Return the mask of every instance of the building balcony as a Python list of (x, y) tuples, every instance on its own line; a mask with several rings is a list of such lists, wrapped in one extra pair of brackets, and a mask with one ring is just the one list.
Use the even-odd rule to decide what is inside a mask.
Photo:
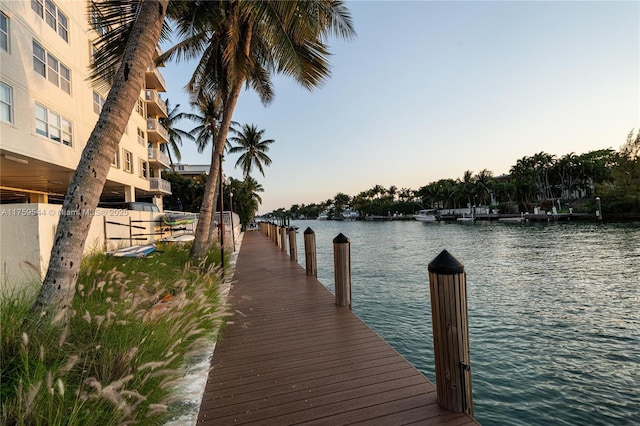
[(145, 89), (145, 98), (147, 113), (148, 116), (159, 117), (165, 118), (168, 116), (167, 111), (166, 103), (162, 100), (157, 91), (153, 89)]
[(166, 83), (164, 78), (157, 68), (153, 66), (147, 68), (145, 75), (145, 87), (149, 89), (154, 89), (160, 92), (166, 92)]
[(164, 143), (168, 143), (169, 139), (168, 132), (164, 126), (160, 123), (158, 119), (154, 118), (147, 118), (147, 134), (148, 142), (151, 143), (157, 142)]
[(163, 194), (171, 194), (171, 183), (161, 178), (149, 178), (150, 190), (152, 192), (157, 192)]
[(148, 148), (148, 158), (149, 162), (154, 162), (168, 168), (171, 164), (169, 156), (157, 148)]

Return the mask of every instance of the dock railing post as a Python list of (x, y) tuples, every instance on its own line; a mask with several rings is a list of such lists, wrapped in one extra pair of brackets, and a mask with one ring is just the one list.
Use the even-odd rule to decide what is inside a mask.
[(348, 306), (351, 310), (351, 290), (350, 243), (349, 239), (341, 233), (333, 240), (334, 260), (335, 297), (336, 306)]
[(444, 249), (428, 266), (429, 275), (433, 333), (437, 395), (438, 405), (452, 412), (462, 412), (473, 416), (472, 384), (471, 382), (469, 338), (467, 309), (466, 276), (463, 265)]
[(296, 232), (296, 228), (290, 227), (289, 226), (288, 231), (289, 249), (290, 261), (298, 262), (297, 261), (297, 249)]
[(281, 251), (285, 252), (286, 250), (286, 234), (287, 230), (285, 226), (283, 224), (280, 228), (280, 245)]
[(317, 278), (317, 272), (316, 249), (316, 243), (315, 232), (308, 226), (304, 233), (304, 238), (305, 260), (306, 276), (313, 276)]

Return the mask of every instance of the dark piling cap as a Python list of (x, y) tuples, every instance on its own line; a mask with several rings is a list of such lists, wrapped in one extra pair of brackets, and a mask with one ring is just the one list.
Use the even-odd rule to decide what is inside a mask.
[(341, 233), (335, 238), (334, 237), (333, 243), (337, 243), (340, 244), (345, 243), (349, 243), (349, 239), (346, 236)]
[(315, 232), (309, 227), (308, 226), (304, 232), (305, 236), (307, 234), (314, 234)]
[(429, 263), (428, 267), (428, 271), (438, 274), (450, 275), (459, 274), (464, 272), (464, 265), (451, 255), (447, 250), (443, 250), (438, 256)]

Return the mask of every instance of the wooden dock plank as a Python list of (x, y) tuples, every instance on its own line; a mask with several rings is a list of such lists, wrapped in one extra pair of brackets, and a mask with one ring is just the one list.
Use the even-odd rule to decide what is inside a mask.
[(259, 232), (248, 232), (244, 236), (229, 297), (229, 303), (234, 314), (222, 331), (215, 349), (197, 423), (214, 425), (239, 424), (281, 425), (302, 423), (335, 425), (348, 424), (476, 424), (470, 417), (445, 411), (436, 404), (436, 387), (347, 308), (335, 306), (333, 295), (313, 277), (307, 277), (303, 269)]

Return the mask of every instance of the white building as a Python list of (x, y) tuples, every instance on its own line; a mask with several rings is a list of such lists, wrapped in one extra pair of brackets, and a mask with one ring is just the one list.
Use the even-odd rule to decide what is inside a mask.
[(196, 165), (182, 164), (179, 163), (174, 165), (174, 169), (175, 173), (181, 174), (181, 175), (192, 178), (203, 174), (208, 175), (210, 168), (210, 164), (200, 164)]
[[(88, 82), (90, 63), (94, 49), (92, 42), (104, 28), (95, 14), (88, 18), (89, 1), (38, 0), (2, 1), (0, 8), (0, 291), (5, 285), (18, 284), (30, 274), (41, 280), (47, 268), (61, 204), (84, 147), (97, 120), (108, 92)], [(171, 193), (170, 183), (161, 178), (161, 171), (169, 166), (169, 157), (160, 151), (160, 146), (168, 142), (168, 133), (158, 120), (167, 116), (166, 105), (157, 93), (166, 91), (164, 79), (154, 66), (147, 69), (145, 87), (132, 114), (107, 178), (101, 201), (106, 202), (146, 201), (155, 203), (162, 211), (162, 195)], [(112, 225), (107, 229), (106, 221), (110, 208), (96, 212), (85, 247), (85, 252), (130, 243), (125, 237), (131, 235), (129, 227)], [(156, 213), (131, 211), (111, 217), (108, 221), (131, 225), (131, 220), (142, 221), (148, 230), (137, 232), (146, 234), (152, 242)]]
[[(92, 85), (87, 79), (93, 48), (92, 42), (104, 28), (100, 26), (100, 19), (94, 14), (89, 24), (87, 14), (89, 1), (36, 0), (24, 1), (3, 1), (0, 5), (0, 203), (61, 203), (87, 140), (96, 122), (107, 93)], [(169, 157), (160, 151), (160, 146), (168, 141), (168, 134), (158, 119), (167, 116), (166, 105), (157, 93), (166, 91), (164, 79), (155, 67), (150, 67), (147, 72), (145, 89), (141, 90), (139, 101), (132, 114), (109, 173), (101, 201), (152, 201), (162, 209), (162, 195), (171, 193), (170, 184), (161, 178), (161, 170), (169, 166)]]

